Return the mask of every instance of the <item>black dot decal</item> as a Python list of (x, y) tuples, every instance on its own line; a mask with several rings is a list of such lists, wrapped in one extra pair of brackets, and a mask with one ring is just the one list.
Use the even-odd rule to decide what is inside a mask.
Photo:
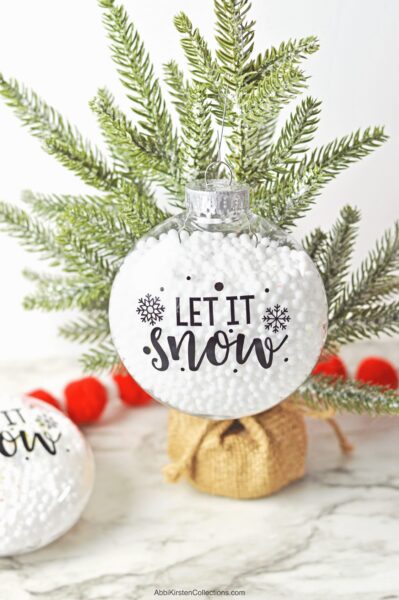
[(288, 358), (284, 358), (284, 362), (288, 362)]
[(151, 351), (150, 347), (146, 346), (143, 348), (143, 352), (148, 355), (148, 353), (149, 355)]
[(236, 369), (234, 369), (233, 372), (236, 373), (239, 371)]
[(229, 333), (233, 333), (233, 329), (229, 329)]
[(224, 289), (224, 286), (222, 282), (216, 282), (214, 288), (215, 286), (215, 290), (220, 292), (221, 291)]
[(27, 456), (26, 455), (25, 460), (29, 460), (29, 457)]
[(183, 368), (182, 366), (181, 371), (184, 372), (185, 370), (184, 366)]
[(162, 293), (164, 291), (164, 287), (161, 287), (160, 290)]
[(269, 288), (265, 288), (265, 292), (268, 293), (269, 293), (270, 289), (269, 291)]
[(187, 280), (191, 280), (191, 276), (187, 276), (186, 278)]

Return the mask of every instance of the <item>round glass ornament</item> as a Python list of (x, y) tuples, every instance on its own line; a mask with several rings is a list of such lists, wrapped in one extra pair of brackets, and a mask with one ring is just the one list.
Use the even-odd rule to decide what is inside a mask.
[(168, 219), (137, 242), (126, 258), (113, 283), (110, 301), (110, 324), (112, 337), (124, 365), (137, 382), (156, 399), (169, 406), (191, 414), (215, 419), (238, 418), (266, 410), (289, 396), (308, 376), (319, 357), (327, 331), (327, 301), (321, 277), (312, 260), (298, 243), (275, 225), (251, 212), (249, 206), (249, 189), (246, 185), (222, 180), (198, 180), (186, 187), (186, 211)]
[(9, 556), (29, 552), (45, 546), (62, 535), (72, 527), (79, 518), (91, 494), (94, 480), (94, 462), (91, 449), (81, 433), (71, 420), (50, 405), (32, 398), (1, 398), (0, 406), (0, 556)]

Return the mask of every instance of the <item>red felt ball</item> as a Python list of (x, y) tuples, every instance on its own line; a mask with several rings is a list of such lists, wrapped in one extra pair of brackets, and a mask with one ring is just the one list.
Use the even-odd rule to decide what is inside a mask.
[(51, 405), (59, 410), (61, 410), (61, 406), (57, 399), (48, 392), (42, 389), (37, 389), (27, 393), (27, 396), (35, 398), (40, 400)]
[(337, 355), (333, 355), (325, 359), (320, 360), (314, 368), (312, 372), (313, 375), (319, 375), (319, 374), (335, 378), (340, 378), (347, 379), (347, 370), (345, 365), (341, 358)]
[(130, 406), (141, 406), (150, 403), (152, 400), (151, 396), (141, 388), (137, 382), (127, 373), (113, 373), (112, 376), (118, 388), (119, 396), (124, 403)]
[(398, 375), (396, 370), (392, 364), (389, 361), (379, 357), (375, 357), (371, 356), (361, 361), (358, 366), (355, 378), (359, 381), (373, 385), (377, 385), (386, 386), (393, 389), (398, 389)]
[(101, 415), (107, 403), (107, 391), (103, 384), (97, 379), (93, 377), (87, 377), (72, 382), (67, 385), (64, 390), (67, 412), (70, 418), (77, 424), (87, 424), (97, 421)]

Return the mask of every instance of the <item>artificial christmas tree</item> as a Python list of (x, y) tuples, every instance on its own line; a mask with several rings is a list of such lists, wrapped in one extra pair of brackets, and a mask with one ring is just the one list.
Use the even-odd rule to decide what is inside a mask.
[[(124, 7), (111, 0), (100, 0), (117, 70), (133, 109), (132, 120), (119, 109), (109, 91), (101, 88), (90, 104), (97, 118), (110, 152), (107, 158), (39, 97), (16, 82), (0, 77), (0, 93), (47, 151), (96, 190), (92, 195), (70, 196), (25, 193), (26, 211), (1, 202), (0, 217), (4, 229), (19, 238), (24, 247), (38, 252), (59, 269), (52, 273), (26, 273), (37, 289), (25, 299), (25, 308), (51, 310), (80, 309), (83, 317), (61, 327), (61, 334), (75, 341), (94, 344), (83, 356), (83, 364), (88, 371), (113, 367), (119, 360), (109, 335), (108, 302), (112, 280), (133, 242), (169, 216), (155, 202), (155, 186), (164, 188), (174, 206), (182, 206), (185, 181), (202, 176), (209, 163), (219, 158), (215, 130), (224, 123), (227, 160), (235, 179), (251, 186), (251, 209), (287, 231), (310, 209), (324, 185), (355, 161), (364, 157), (387, 139), (382, 128), (366, 128), (316, 149), (309, 147), (317, 127), (321, 102), (308, 96), (301, 100), (280, 129), (278, 119), (284, 106), (304, 92), (308, 80), (299, 66), (302, 60), (319, 49), (316, 37), (288, 41), (253, 58), (254, 22), (248, 19), (249, 0), (215, 0), (217, 50), (215, 55), (184, 13), (174, 19), (192, 75), (189, 81), (174, 61), (165, 64), (165, 75), (180, 122), (176, 129), (165, 103), (162, 90), (142, 42)], [(330, 232), (319, 228), (304, 240), (304, 247), (321, 272), (329, 305), (329, 330), (324, 352), (336, 351), (341, 344), (399, 330), (397, 292), (398, 286), (399, 225), (386, 233), (355, 273), (349, 276), (350, 262), (360, 216), (358, 209), (345, 207)], [(303, 399), (311, 405), (326, 405), (349, 411), (399, 412), (397, 392), (340, 379), (332, 382), (313, 376), (299, 389)]]

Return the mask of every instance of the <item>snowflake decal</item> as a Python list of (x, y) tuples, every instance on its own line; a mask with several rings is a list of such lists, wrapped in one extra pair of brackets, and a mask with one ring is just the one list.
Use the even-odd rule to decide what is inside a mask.
[(137, 312), (140, 316), (142, 322), (147, 323), (151, 325), (155, 325), (155, 323), (163, 319), (163, 312), (165, 311), (165, 307), (161, 303), (161, 299), (157, 296), (153, 296), (150, 294), (146, 294), (144, 298), (140, 298), (138, 302)]
[(291, 320), (286, 307), (282, 308), (278, 303), (272, 308), (267, 308), (266, 313), (262, 318), (265, 324), (265, 329), (270, 330), (277, 334), (280, 330), (285, 330), (289, 321)]
[(57, 427), (57, 423), (52, 417), (45, 414), (44, 414), (37, 416), (35, 420), (41, 429), (45, 430), (49, 429), (53, 429)]

